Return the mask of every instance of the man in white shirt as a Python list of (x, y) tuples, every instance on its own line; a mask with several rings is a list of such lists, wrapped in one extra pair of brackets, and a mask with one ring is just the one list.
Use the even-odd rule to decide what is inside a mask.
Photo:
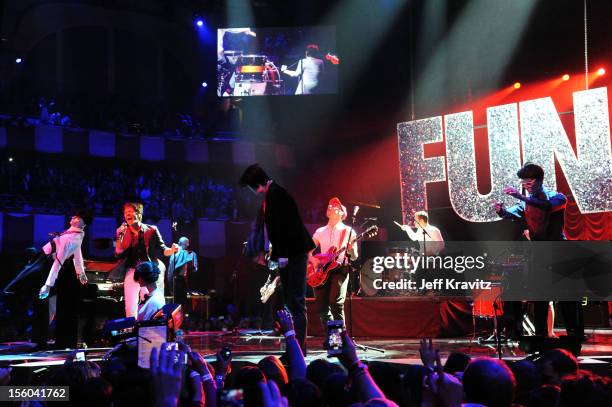
[(145, 321), (151, 319), (155, 314), (159, 310), (165, 305), (165, 299), (163, 290), (157, 287), (157, 282), (160, 276), (160, 270), (156, 262), (149, 261), (147, 262), (140, 263), (136, 268), (133, 275), (134, 281), (140, 285), (140, 287), (146, 287), (148, 293), (138, 305), (137, 318), (138, 321)]
[(75, 268), (76, 274), (82, 285), (87, 284), (87, 277), (85, 273), (81, 249), (81, 245), (84, 237), (85, 220), (80, 215), (74, 215), (71, 219), (70, 226), (67, 230), (56, 236), (48, 243), (43, 248), (44, 253), (49, 255), (55, 252), (54, 261), (44, 285), (40, 288), (39, 295), (40, 300), (46, 299), (55, 283), (59, 272), (65, 261), (72, 256), (74, 256), (73, 261)]
[(285, 65), (281, 66), (281, 71), (292, 77), (299, 77), (300, 79), (295, 91), (295, 95), (308, 94), (312, 94), (317, 93), (317, 89), (320, 81), (320, 76), (324, 68), (324, 61), (318, 57), (319, 53), (319, 47), (315, 44), (310, 44), (306, 46), (305, 53), (305, 58), (301, 59), (298, 63), (296, 70), (287, 70)]
[(415, 232), (409, 225), (402, 225), (401, 227), (412, 241), (419, 241), (421, 252), (428, 256), (437, 255), (443, 250), (445, 246), (443, 237), (439, 229), (428, 222), (428, 214), (424, 211), (417, 211), (414, 215), (416, 230)]
[[(56, 287), (57, 294), (56, 307), (56, 348), (73, 348), (77, 346), (78, 338), (78, 328), (80, 295), (79, 284), (86, 285), (88, 281), (85, 273), (81, 248), (84, 236), (84, 229), (87, 223), (91, 223), (91, 218), (87, 214), (77, 213), (70, 219), (70, 227), (62, 233), (57, 233), (43, 248), (44, 253), (52, 258), (53, 262), (44, 284), (40, 289), (38, 296), (39, 300), (34, 312), (48, 315), (49, 303), (47, 299), (53, 287)], [(39, 315), (36, 320), (46, 321), (46, 327), (38, 327), (35, 333), (33, 328), (33, 339), (41, 348), (46, 346), (48, 319), (43, 315)], [(73, 256), (75, 275), (66, 262)]]
[(326, 282), (320, 286), (314, 288), (315, 298), (315, 306), (325, 330), (327, 329), (327, 321), (334, 320), (345, 320), (344, 303), (346, 298), (349, 272), (346, 267), (342, 267), (345, 260), (345, 254), (348, 253), (349, 259), (354, 261), (358, 256), (357, 245), (349, 245), (349, 241), (356, 237), (355, 231), (343, 222), (347, 215), (347, 211), (338, 198), (334, 197), (329, 202), (326, 214), (329, 224), (316, 230), (313, 236), (313, 240), (320, 249), (322, 255), (312, 256), (314, 250), (310, 252), (309, 261), (314, 268), (322, 263), (324, 264), (329, 260), (324, 255), (333, 252), (333, 248), (340, 250), (347, 247), (346, 252), (339, 255), (336, 260), (338, 267), (332, 270)]

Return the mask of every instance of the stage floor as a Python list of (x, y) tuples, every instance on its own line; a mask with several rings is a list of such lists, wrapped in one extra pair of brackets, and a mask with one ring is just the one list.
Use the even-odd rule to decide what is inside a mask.
[[(257, 362), (263, 357), (269, 355), (280, 356), (284, 351), (284, 339), (278, 336), (272, 336), (272, 333), (244, 330), (232, 332), (192, 332), (184, 336), (186, 342), (195, 350), (205, 356), (206, 360), (213, 361), (215, 352), (223, 346), (230, 346), (233, 351), (233, 359), (238, 362)], [(378, 361), (400, 364), (419, 364), (419, 339), (411, 338), (356, 338), (358, 344), (385, 350), (381, 352), (372, 349), (358, 350), (361, 360)], [(579, 360), (582, 368), (588, 369), (602, 375), (612, 376), (612, 329), (587, 330), (588, 341), (583, 344)], [(13, 343), (13, 353), (7, 344), (0, 345), (0, 364), (4, 365), (9, 364), (15, 367), (30, 367), (62, 364), (67, 351), (40, 352), (31, 353), (27, 352), (27, 344), (22, 344), (19, 352)], [(457, 338), (453, 339), (434, 339), (435, 346), (440, 349), (443, 363), (451, 352), (462, 352), (474, 357), (486, 356), (497, 357), (495, 346), (479, 344), (477, 340), (469, 338)], [(307, 363), (318, 358), (326, 358), (326, 353), (322, 347), (323, 337), (309, 337), (307, 341)], [(502, 358), (506, 360), (518, 360), (527, 356), (515, 343), (514, 346), (503, 346)], [(109, 348), (87, 349), (88, 360), (99, 361)], [(557, 330), (557, 335), (563, 334), (564, 330)]]

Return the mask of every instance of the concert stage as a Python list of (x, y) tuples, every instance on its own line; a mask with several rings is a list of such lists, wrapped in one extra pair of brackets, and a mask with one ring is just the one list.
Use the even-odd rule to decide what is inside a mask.
[[(256, 363), (262, 358), (268, 355), (280, 356), (284, 351), (284, 341), (282, 337), (276, 336), (271, 332), (241, 330), (230, 332), (213, 331), (203, 332), (191, 332), (185, 336), (185, 341), (195, 350), (204, 355), (207, 361), (212, 362), (216, 351), (223, 346), (230, 346), (233, 351), (233, 361), (238, 365), (248, 362)], [(28, 344), (20, 343), (0, 344), (0, 365), (12, 365), (14, 380), (26, 379), (30, 380), (34, 377), (42, 377), (48, 369), (62, 364), (69, 351), (27, 352)], [(397, 365), (420, 364), (419, 353), (419, 338), (399, 337), (393, 339), (386, 337), (364, 337), (356, 336), (357, 344), (365, 345), (382, 349), (384, 353), (371, 350), (365, 351), (358, 350), (359, 357), (364, 361), (391, 363)], [(579, 359), (580, 367), (605, 376), (612, 376), (612, 329), (587, 330), (588, 341), (583, 344)], [(482, 345), (468, 337), (437, 339), (433, 342), (440, 350), (443, 363), (451, 352), (464, 352), (473, 358), (482, 356), (497, 357), (496, 348), (491, 345)], [(326, 352), (321, 348), (323, 338), (319, 336), (309, 336), (307, 343), (308, 353), (306, 359), (308, 363), (317, 358), (326, 358)], [(519, 360), (528, 356), (516, 345), (502, 347), (502, 356), (504, 360)], [(85, 350), (88, 360), (99, 362), (110, 348), (93, 348)], [(557, 335), (564, 334), (563, 330), (557, 330)]]

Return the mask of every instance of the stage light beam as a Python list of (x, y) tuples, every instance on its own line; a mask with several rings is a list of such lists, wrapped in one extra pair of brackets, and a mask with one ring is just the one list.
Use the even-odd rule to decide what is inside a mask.
[(23, 60), (21, 59), (23, 58), (18, 57), (15, 59), (15, 63), (17, 64), (21, 64)]
[(600, 76), (603, 76), (606, 72), (605, 68), (602, 67), (597, 70), (597, 74)]
[(207, 81), (206, 83), (205, 81), (201, 83), (201, 87), (204, 88), (206, 88), (208, 86)]
[(201, 18), (197, 18), (195, 22), (196, 26), (199, 27), (203, 27), (204, 25), (204, 20)]
[(562, 76), (562, 80), (564, 81), (568, 81), (570, 79), (570, 75), (569, 74), (565, 74)]
[(513, 86), (515, 88), (513, 89), (517, 89), (521, 88), (521, 83), (519, 82), (515, 82)]

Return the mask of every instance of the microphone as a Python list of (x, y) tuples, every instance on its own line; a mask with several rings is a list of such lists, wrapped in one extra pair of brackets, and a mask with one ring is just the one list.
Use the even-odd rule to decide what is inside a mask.
[(121, 226), (122, 229), (119, 233), (118, 237), (121, 242), (123, 241), (123, 238), (127, 230), (128, 225), (127, 224), (126, 222), (123, 222)]
[(354, 205), (353, 214), (352, 216), (355, 217), (359, 211), (360, 207), (356, 205), (355, 207)]

